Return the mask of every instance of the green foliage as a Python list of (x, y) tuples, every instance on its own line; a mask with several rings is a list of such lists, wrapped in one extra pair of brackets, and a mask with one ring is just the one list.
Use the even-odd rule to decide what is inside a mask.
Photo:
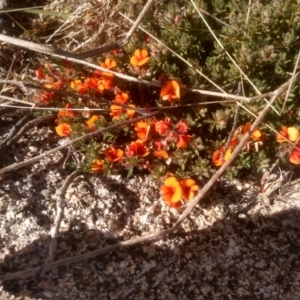
[[(146, 34), (137, 30), (130, 42), (119, 55), (106, 54), (97, 60), (101, 63), (106, 56), (116, 60), (119, 71), (143, 79), (163, 82), (160, 77), (162, 73), (166, 80), (175, 80), (181, 84), (181, 100), (168, 102), (160, 98), (160, 89), (155, 87), (147, 87), (115, 78), (114, 86), (130, 95), (130, 104), (140, 107), (145, 105), (164, 108), (164, 113), (157, 119), (146, 120), (152, 127), (145, 138), (151, 153), (147, 156), (135, 156), (125, 155), (120, 164), (113, 161), (108, 162), (101, 153), (111, 145), (126, 152), (136, 137), (135, 126), (129, 126), (106, 133), (89, 143), (78, 143), (77, 148), (86, 153), (87, 160), (86, 171), (96, 158), (105, 159), (104, 166), (106, 174), (125, 170), (130, 177), (135, 171), (150, 170), (155, 179), (160, 179), (169, 173), (180, 178), (193, 177), (198, 180), (208, 178), (217, 170), (212, 160), (214, 153), (226, 144), (229, 136), (242, 136), (245, 123), (253, 121), (266, 105), (265, 99), (243, 104), (246, 109), (241, 108), (238, 114), (238, 122), (234, 124), (236, 110), (236, 104), (222, 102), (222, 99), (189, 91), (185, 87), (213, 91), (219, 91), (216, 86), (231, 94), (243, 94), (249, 97), (258, 94), (253, 85), (262, 93), (271, 92), (290, 79), (299, 50), (300, 22), (300, 9), (298, 4), (293, 0), (265, 1), (256, 1), (248, 8), (248, 2), (231, 0), (195, 1), (203, 17), (222, 45), (217, 42), (190, 1), (157, 1), (143, 20), (143, 26), (156, 37), (194, 66), (191, 67)], [(269, 114), (260, 130), (266, 138), (259, 143), (253, 139), (241, 152), (239, 157), (227, 171), (227, 177), (232, 178), (247, 173), (258, 174), (270, 166), (278, 154), (279, 147), (273, 133), (269, 129), (281, 130), (282, 125), (299, 127), (300, 117), (299, 88), (296, 84), (292, 88), (285, 102), (285, 94), (273, 105), (276, 110)], [(130, 65), (130, 58), (136, 49), (147, 49), (151, 56), (148, 68), (135, 68)], [(101, 119), (94, 124), (98, 129), (124, 120), (128, 117), (124, 111), (117, 120), (112, 120), (107, 104)], [(179, 133), (175, 126), (182, 120), (188, 123), (188, 130), (185, 134), (192, 139), (185, 148), (177, 146)], [(77, 137), (88, 130), (84, 122), (87, 118), (78, 115), (73, 121), (71, 138)], [(132, 19), (136, 19), (144, 4), (144, 1), (136, 1), (129, 9), (126, 5), (132, 1), (123, 1), (123, 9), (129, 10)], [(167, 131), (159, 136), (153, 129), (153, 123), (169, 118), (171, 124)], [(80, 73), (83, 85), (85, 78), (92, 75), (90, 71), (78, 67), (70, 73), (70, 80), (78, 79)], [(159, 139), (169, 154), (168, 159), (154, 156), (154, 150)], [(104, 98), (110, 103), (115, 97), (112, 90), (101, 93), (92, 92), (92, 96)], [(62, 100), (62, 107), (67, 101), (77, 107), (85, 107), (88, 101), (80, 103), (68, 98)], [(248, 82), (228, 56), (228, 52), (252, 83)], [(197, 73), (196, 68), (204, 73), (215, 85), (205, 79)], [(63, 74), (68, 69), (59, 61), (57, 64)], [(233, 135), (237, 128), (233, 128), (233, 124), (242, 131)], [(50, 69), (44, 73), (51, 74)], [(242, 78), (241, 90), (239, 84)], [(222, 159), (226, 153), (221, 153)]]

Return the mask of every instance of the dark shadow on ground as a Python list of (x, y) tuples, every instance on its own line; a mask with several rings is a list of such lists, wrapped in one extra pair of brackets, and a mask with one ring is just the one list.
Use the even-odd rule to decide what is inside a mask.
[[(39, 299), (75, 299), (75, 294), (80, 293), (84, 299), (292, 299), (299, 299), (300, 291), (300, 221), (300, 211), (294, 209), (281, 212), (268, 217), (260, 216), (240, 218), (236, 216), (228, 220), (224, 219), (215, 223), (210, 228), (189, 232), (180, 231), (170, 236), (164, 238), (164, 242), (148, 242), (102, 255), (95, 259), (52, 270), (45, 279), (33, 278), (3, 282), (3, 289), (12, 295), (35, 297)], [(88, 230), (83, 226), (80, 231), (71, 231), (60, 234), (58, 242), (61, 247), (56, 256), (56, 260), (68, 257), (71, 253), (81, 254), (117, 242), (117, 240), (107, 240), (101, 232), (94, 230)], [(44, 241), (48, 237), (43, 237), (20, 251), (7, 256), (1, 263), (1, 275), (42, 265), (48, 250)]]

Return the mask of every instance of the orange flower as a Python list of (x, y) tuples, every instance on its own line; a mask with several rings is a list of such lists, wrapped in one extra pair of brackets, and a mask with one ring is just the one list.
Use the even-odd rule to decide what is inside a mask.
[(136, 123), (135, 122), (134, 129), (136, 132), (137, 130), (137, 135), (139, 139), (145, 139), (147, 138), (151, 127), (149, 123), (144, 121), (140, 121)]
[(278, 132), (280, 133), (278, 134), (277, 135), (277, 142), (281, 143), (283, 142), (287, 142), (287, 140), (291, 142), (295, 142), (298, 140), (299, 136), (299, 131), (294, 127), (290, 127), (282, 126), (282, 130)]
[[(42, 102), (47, 103), (53, 101), (56, 96), (56, 93), (52, 91), (43, 90), (41, 94), (41, 100)], [(54, 83), (45, 83), (43, 86), (48, 89), (57, 89), (61, 88), (63, 84), (62, 81), (58, 81)]]
[(73, 105), (71, 103), (68, 103), (64, 106), (69, 110), (60, 110), (58, 114), (58, 117), (61, 118), (69, 118), (71, 119), (75, 117), (76, 116), (76, 112), (72, 110), (69, 109), (73, 108)]
[(132, 104), (131, 104), (127, 106), (131, 108), (127, 108), (126, 113), (127, 111), (127, 114), (130, 119), (133, 118), (136, 112), (135, 107), (136, 109), (136, 106)]
[(69, 124), (65, 123), (62, 123), (55, 127), (55, 129), (56, 133), (60, 136), (64, 136), (66, 137), (70, 136), (70, 134), (72, 131), (71, 126)]
[(157, 157), (165, 159), (168, 159), (169, 157), (168, 153), (164, 150), (156, 150), (158, 151), (154, 151), (154, 156)]
[(127, 103), (129, 99), (129, 95), (126, 93), (121, 93), (117, 95), (116, 94), (115, 101), (122, 104), (126, 104)]
[(168, 81), (162, 88), (160, 95), (161, 99), (165, 101), (173, 102), (174, 100), (178, 100), (180, 97), (180, 87), (177, 81), (173, 80), (172, 81)]
[(191, 140), (192, 136), (188, 135), (179, 134), (177, 139), (177, 143), (176, 144), (177, 148), (186, 148), (188, 144)]
[(131, 57), (130, 62), (133, 66), (140, 67), (144, 65), (149, 61), (150, 57), (148, 55), (148, 51), (143, 49), (141, 50), (137, 49), (134, 53), (134, 56)]
[(232, 153), (232, 148), (229, 147), (226, 152), (223, 156), (222, 160), (221, 158), (221, 155), (224, 149), (224, 147), (221, 147), (220, 149), (215, 152), (214, 151), (213, 158), (213, 162), (215, 166), (221, 166), (228, 160)]
[(100, 92), (104, 91), (105, 90), (111, 89), (113, 87), (113, 83), (111, 79), (106, 79), (104, 78), (98, 81), (98, 85), (97, 87)]
[(44, 103), (47, 103), (52, 101), (55, 96), (55, 93), (54, 92), (42, 91), (40, 100)]
[[(109, 58), (106, 58), (105, 61), (100, 63), (101, 67), (109, 70), (115, 68), (117, 65), (116, 61)], [(101, 74), (103, 79), (110, 80), (110, 81), (114, 78), (114, 74), (113, 74), (109, 72), (104, 72), (102, 73)]]
[(94, 160), (90, 168), (92, 172), (97, 173), (102, 173), (104, 168), (104, 161), (99, 159), (95, 159), (97, 160)]
[(85, 122), (88, 128), (92, 131), (96, 130), (95, 129), (95, 122), (96, 122), (101, 119), (100, 118), (98, 115), (93, 115)]
[(160, 189), (162, 193), (162, 196), (166, 203), (167, 203), (170, 205), (172, 203), (176, 203), (180, 201), (182, 196), (182, 189), (180, 185), (180, 184), (175, 177), (168, 177), (164, 182), (164, 184)]
[[(254, 151), (258, 152), (260, 146), (262, 145), (265, 139), (265, 137), (260, 130), (256, 129), (252, 132), (252, 133), (250, 137), (253, 141), (248, 141), (245, 145), (246, 152), (247, 151), (249, 151), (251, 146), (254, 146)], [(243, 128), (243, 131), (245, 135), (250, 129), (251, 127), (251, 122), (247, 122)]]
[(300, 164), (300, 144), (298, 144), (292, 151), (289, 159), (291, 163), (296, 164)]
[(116, 61), (109, 58), (106, 58), (105, 61), (100, 63), (101, 67), (107, 69), (112, 69), (116, 67), (117, 65)]
[(123, 112), (123, 110), (121, 106), (112, 104), (110, 107), (110, 116), (112, 116), (112, 119), (117, 120), (121, 117), (120, 116)]
[(180, 181), (180, 185), (182, 189), (182, 196), (186, 201), (192, 199), (195, 195), (195, 193), (199, 190), (199, 186), (197, 185), (195, 181), (189, 178), (187, 179), (183, 179), (185, 180)]
[(111, 162), (115, 162), (120, 161), (123, 157), (124, 153), (123, 150), (119, 149), (115, 149), (114, 147), (109, 147), (103, 152), (107, 159)]
[(149, 155), (150, 152), (148, 147), (146, 147), (144, 142), (140, 140), (138, 140), (134, 142), (129, 143), (131, 144), (127, 147), (126, 154), (128, 156), (133, 156), (144, 157), (148, 155)]
[(45, 79), (45, 74), (44, 76), (43, 68), (40, 66), (39, 68), (35, 70), (35, 73), (38, 79)]
[[(256, 129), (252, 132), (252, 133), (250, 137), (254, 140), (259, 140), (263, 141), (264, 139), (264, 137), (260, 130)], [(251, 122), (247, 122), (244, 127), (243, 132), (244, 130), (244, 134), (245, 134), (250, 130), (251, 126)]]
[(76, 79), (76, 80), (71, 81), (70, 86), (73, 90), (77, 91), (79, 94), (83, 94), (87, 92), (89, 87), (86, 83), (83, 83), (80, 79)]
[(86, 85), (90, 88), (95, 89), (93, 90), (97, 90), (98, 86), (98, 79), (94, 77), (90, 78), (87, 78), (86, 83)]
[(156, 121), (154, 127), (155, 131), (160, 135), (164, 135), (169, 130), (170, 126), (170, 120), (168, 117), (165, 121), (161, 120), (160, 121)]
[(188, 125), (186, 120), (181, 119), (177, 124), (176, 126), (177, 130), (181, 133), (186, 133), (188, 130)]

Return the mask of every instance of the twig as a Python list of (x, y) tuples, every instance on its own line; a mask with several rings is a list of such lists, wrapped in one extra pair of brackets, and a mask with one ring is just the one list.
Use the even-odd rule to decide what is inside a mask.
[(49, 233), (49, 234), (51, 238), (49, 246), (49, 252), (48, 257), (45, 262), (40, 275), (42, 277), (44, 277), (47, 271), (50, 269), (53, 262), (55, 253), (57, 248), (57, 239), (59, 232), (60, 225), (64, 214), (65, 200), (65, 195), (68, 188), (75, 178), (79, 173), (79, 169), (77, 169), (66, 178), (62, 186), (57, 192), (55, 198), (56, 196), (56, 215), (54, 223)]
[[(204, 90), (191, 88), (185, 88), (189, 91), (199, 93), (203, 95), (214, 96), (220, 98), (228, 98), (234, 101), (250, 102), (253, 101), (258, 100), (265, 97), (270, 97), (274, 94), (271, 92), (264, 94), (252, 97), (251, 98), (232, 94)], [(23, 88), (43, 90), (56, 92), (68, 96), (81, 97), (85, 97), (89, 99), (94, 99), (89, 96), (85, 96), (85, 95), (57, 90), (40, 86), (35, 84), (12, 80), (4, 80), (0, 79), (0, 83), (5, 83), (14, 84), (18, 86)], [(155, 87), (160, 87), (160, 83), (144, 80), (129, 76), (116, 72), (112, 72), (111, 70), (107, 70), (96, 65), (89, 64), (88, 66), (103, 71), (107, 71), (112, 73), (118, 77), (126, 80)], [(29, 104), (29, 105), (33, 105), (33, 103), (25, 102)], [(8, 99), (12, 100), (15, 98), (10, 98)], [(19, 102), (23, 102), (25, 101), (20, 100)], [(94, 98), (98, 100), (100, 98)], [(82, 64), (86, 65), (85, 62)]]
[[(270, 106), (268, 103), (252, 125), (250, 129), (242, 138), (230, 157), (212, 177), (204, 187), (199, 192), (194, 199), (192, 199), (188, 206), (183, 212), (173, 227), (162, 231), (151, 233), (112, 245), (84, 254), (61, 260), (53, 263), (51, 268), (62, 266), (88, 259), (90, 259), (102, 254), (127, 246), (131, 246), (143, 242), (159, 238), (168, 234), (171, 234), (176, 231), (195, 206), (205, 195), (212, 186), (239, 154), (255, 129), (261, 122), (270, 110)], [(41, 269), (41, 267), (35, 268), (10, 274), (0, 276), (0, 281), (4, 281), (19, 278), (24, 278), (36, 275)], [(290, 81), (294, 82), (299, 79), (300, 73), (298, 73), (293, 78), (281, 86), (275, 91), (270, 103), (273, 104), (278, 97), (287, 90)]]
[(22, 137), (27, 131), (35, 126), (36, 126), (45, 122), (48, 122), (53, 120), (57, 117), (54, 115), (46, 115), (48, 116), (43, 116), (30, 121), (23, 125), (23, 126), (15, 135), (15, 136), (10, 139), (7, 143), (8, 146), (12, 146), (13, 145), (22, 138)]
[(77, 60), (84, 59), (90, 57), (96, 56), (109, 51), (124, 47), (129, 41), (133, 33), (141, 22), (143, 18), (151, 6), (154, 0), (148, 0), (148, 1), (139, 15), (139, 16), (134, 23), (131, 28), (126, 35), (122, 40), (112, 44), (101, 47), (100, 48), (87, 51), (80, 54), (77, 54), (47, 46), (43, 46), (38, 44), (7, 36), (0, 34), (0, 41), (6, 42), (32, 50), (37, 52), (68, 58), (79, 59)]
[[(240, 108), (239, 104), (237, 103), (236, 105), (234, 118), (232, 128), (230, 133), (227, 139), (226, 143), (220, 156), (221, 161), (222, 160), (224, 155), (227, 151), (230, 146), (231, 141), (233, 137), (237, 127), (238, 119)], [(241, 92), (241, 82), (239, 82), (238, 87), (237, 95), (238, 93), (238, 96)]]
[(154, 0), (148, 0), (146, 4), (140, 13), (138, 17), (124, 38), (120, 41), (107, 46), (101, 47), (101, 48), (88, 51), (81, 54), (77, 54), (76, 57), (78, 59), (84, 59), (89, 57), (96, 56), (105, 52), (107, 52), (115, 49), (122, 48), (128, 43), (132, 35), (143, 19), (147, 12), (150, 8)]
[(15, 137), (18, 131), (20, 131), (20, 127), (21, 128), (27, 123), (30, 118), (30, 115), (26, 115), (17, 122), (10, 131), (7, 137), (1, 142), (0, 147), (0, 157), (2, 157), (2, 156), (7, 149), (9, 145), (8, 145), (11, 140)]

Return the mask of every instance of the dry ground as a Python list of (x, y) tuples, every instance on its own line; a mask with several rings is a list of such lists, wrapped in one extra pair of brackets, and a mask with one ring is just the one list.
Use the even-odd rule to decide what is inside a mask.
[[(300, 231), (300, 183), (294, 178), (291, 183), (287, 173), (275, 192), (265, 197), (260, 196), (257, 180), (249, 178), (231, 183), (219, 181), (195, 209), (177, 232), (160, 240), (145, 243), (104, 254), (95, 258), (53, 269), (43, 278), (36, 276), (32, 278), (3, 281), (0, 287), (0, 299), (174, 299), (300, 299), (300, 265), (299, 261)], [(58, 249), (55, 260), (81, 254), (143, 234), (168, 228), (178, 219), (178, 212), (167, 207), (159, 197), (158, 186), (144, 174), (128, 179), (116, 176), (108, 180), (95, 176), (82, 175), (77, 177), (67, 191), (65, 213), (58, 238)], [(68, 152), (62, 151), (35, 164), (7, 174), (1, 178), (0, 197), (0, 276), (42, 265), (48, 253), (49, 230), (54, 220), (56, 209), (54, 195), (71, 170), (63, 165)], [(2, 155), (0, 162), (4, 165), (34, 156), (57, 146), (58, 140), (54, 137), (53, 128), (41, 126), (32, 129), (13, 147)], [(6, 137), (20, 118), (19, 111), (11, 111), (0, 116), (0, 141)], [(279, 174), (272, 180), (278, 180)]]

